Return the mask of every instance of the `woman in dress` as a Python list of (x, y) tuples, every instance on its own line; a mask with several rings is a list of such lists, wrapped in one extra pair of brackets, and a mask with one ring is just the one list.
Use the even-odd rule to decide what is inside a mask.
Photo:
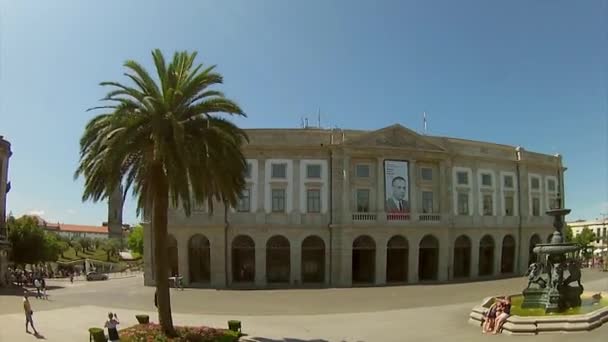
[(108, 340), (112, 342), (119, 342), (120, 340), (118, 332), (117, 327), (120, 323), (117, 318), (117, 317), (116, 313), (108, 313), (108, 319), (105, 323), (105, 328), (109, 329), (108, 330)]

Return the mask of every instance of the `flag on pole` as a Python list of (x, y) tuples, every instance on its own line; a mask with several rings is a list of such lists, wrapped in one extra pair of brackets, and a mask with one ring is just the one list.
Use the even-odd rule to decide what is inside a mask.
[(423, 116), (424, 130), (425, 135), (427, 132), (427, 125), (426, 112), (423, 112)]

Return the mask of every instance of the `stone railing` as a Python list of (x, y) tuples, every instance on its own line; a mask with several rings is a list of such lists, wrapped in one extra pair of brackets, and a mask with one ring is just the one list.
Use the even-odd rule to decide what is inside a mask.
[(400, 221), (408, 221), (412, 218), (411, 217), (409, 213), (387, 213), (386, 216), (387, 221), (391, 222)]
[(352, 220), (355, 221), (359, 222), (364, 221), (376, 221), (377, 217), (377, 213), (363, 212), (355, 212), (357, 213), (352, 213)]
[(419, 221), (424, 222), (440, 222), (441, 220), (441, 214), (419, 214), (418, 219)]

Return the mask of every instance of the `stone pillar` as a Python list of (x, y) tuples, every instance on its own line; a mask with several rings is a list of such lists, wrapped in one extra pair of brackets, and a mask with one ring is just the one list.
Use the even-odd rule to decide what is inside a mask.
[[(214, 228), (212, 233), (211, 230), (207, 236), (210, 242), (211, 251), (210, 254), (210, 286), (217, 288), (224, 288), (228, 286), (227, 281), (227, 273), (230, 273), (231, 268), (228, 262), (230, 260), (230, 256), (226, 254), (225, 239), (225, 233), (226, 231), (224, 227)], [(230, 252), (230, 241), (228, 241), (228, 252)]]
[(386, 217), (385, 198), (384, 160), (384, 157), (377, 157), (376, 180), (376, 200), (377, 206), (376, 204), (377, 218), (378, 222), (386, 222)]
[(301, 241), (297, 244), (292, 244), (290, 247), (290, 284), (293, 286), (299, 286), (301, 283)]
[(264, 206), (264, 203), (266, 203), (266, 159), (260, 158), (258, 161), (258, 180), (256, 183), (257, 189), (256, 189), (258, 197), (257, 198), (257, 208), (255, 208), (254, 212), (266, 213)]
[(450, 261), (450, 242), (448, 241), (447, 230), (439, 235), (439, 251), (438, 274), (438, 281), (446, 281), (449, 279), (449, 275), (451, 266)]
[(350, 156), (346, 155), (346, 151), (343, 160), (343, 165), (342, 180), (343, 184), (342, 203), (342, 223), (351, 223), (352, 220), (351, 213), (350, 196), (351, 198), (350, 179)]
[(408, 258), (408, 282), (413, 284), (419, 282), (418, 275), (418, 269), (419, 247), (419, 243), (418, 239), (412, 239), (409, 246), (408, 253), (409, 253)]
[[(306, 190), (304, 189), (300, 189), (301, 184), (300, 183), (300, 178), (304, 176), (300, 174), (300, 160), (293, 160), (293, 164), (292, 193), (292, 202), (293, 204), (291, 213), (288, 213), (288, 215), (293, 215), (291, 214), (300, 215), (301, 213), (300, 209), (301, 196), (301, 192)], [(304, 194), (304, 198), (306, 198), (306, 194)]]
[(266, 287), (266, 245), (262, 242), (256, 241), (255, 254), (255, 287)]
[(386, 278), (387, 256), (387, 247), (386, 243), (376, 245), (375, 264), (375, 285), (382, 285), (386, 284)]
[(189, 258), (188, 247), (188, 236), (182, 232), (182, 234), (176, 233), (175, 236), (177, 241), (178, 255), (178, 265), (179, 275), (183, 277), (183, 284), (188, 285), (190, 284), (189, 273), (189, 263), (188, 256)]
[(499, 277), (502, 273), (501, 274), (502, 258), (502, 241), (503, 237), (499, 236), (496, 240), (494, 255), (495, 255), (494, 268), (494, 276)]
[(471, 279), (475, 279), (478, 278), (479, 274), (479, 248), (480, 238), (478, 237), (471, 237), (471, 256), (470, 275)]
[(410, 160), (409, 165), (409, 181), (410, 191), (409, 195), (410, 213), (410, 220), (418, 220), (418, 196), (417, 175), (417, 171), (416, 160)]
[(340, 281), (339, 286), (349, 287), (352, 286), (352, 243), (351, 239), (343, 238), (340, 248), (341, 248), (340, 255), (341, 253), (340, 276)]

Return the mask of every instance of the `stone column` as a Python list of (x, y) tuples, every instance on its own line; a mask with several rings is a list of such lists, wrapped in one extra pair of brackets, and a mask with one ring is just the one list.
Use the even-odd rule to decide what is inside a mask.
[(409, 183), (410, 191), (409, 195), (410, 213), (410, 220), (418, 220), (418, 196), (417, 175), (417, 171), (416, 160), (410, 160), (409, 165)]
[(499, 277), (502, 273), (501, 274), (502, 254), (502, 241), (503, 237), (499, 236), (496, 240), (495, 247), (494, 256), (495, 254), (494, 269), (494, 276)]
[(257, 186), (257, 208), (255, 208), (255, 212), (260, 212), (265, 213), (265, 200), (266, 194), (265, 188), (266, 184), (265, 177), (266, 169), (265, 171), (266, 165), (266, 159), (262, 158), (258, 160), (258, 178), (256, 186)]
[(419, 243), (418, 238), (411, 240), (408, 251), (409, 255), (408, 256), (408, 282), (413, 284), (419, 282), (418, 275), (418, 269), (419, 247)]
[(376, 200), (377, 206), (376, 204), (377, 218), (378, 222), (386, 222), (386, 215), (385, 202), (384, 165), (384, 157), (377, 157), (376, 180)]
[(438, 274), (438, 281), (446, 281), (449, 279), (449, 275), (451, 266), (450, 261), (450, 253), (449, 253), (451, 249), (447, 234), (447, 229), (439, 235), (439, 251)]
[(439, 168), (439, 191), (438, 195), (440, 199), (439, 207), (439, 211), (441, 214), (441, 222), (444, 224), (451, 221), (449, 219), (453, 213), (452, 203), (453, 201), (453, 194), (451, 186), (451, 170), (448, 166), (448, 163), (445, 161), (441, 161)]
[(297, 244), (293, 243), (290, 247), (290, 284), (293, 286), (299, 286), (301, 283), (301, 241), (293, 241), (298, 243)]
[(183, 277), (183, 284), (188, 285), (190, 284), (189, 274), (188, 245), (188, 236), (185, 232), (175, 233), (175, 236), (177, 241), (178, 255), (178, 265), (179, 275)]
[(256, 245), (255, 250), (255, 286), (262, 288), (266, 286), (266, 247), (264, 243), (259, 241), (255, 241)]
[(376, 246), (375, 263), (375, 285), (382, 285), (386, 284), (386, 278), (387, 256), (387, 246), (385, 241), (383, 244), (379, 244)]
[(350, 200), (351, 196), (350, 181), (350, 162), (351, 158), (344, 151), (343, 166), (342, 179), (343, 183), (342, 204), (342, 213), (343, 211), (342, 219), (342, 223), (351, 223), (352, 219), (351, 214), (351, 209)]
[(471, 237), (471, 256), (470, 275), (470, 279), (474, 279), (478, 278), (479, 272), (479, 248), (480, 238), (478, 237)]
[(295, 159), (297, 160), (293, 160), (293, 167), (292, 190), (292, 202), (293, 204), (291, 213), (287, 213), (290, 215), (301, 215), (300, 206), (301, 198), (301, 192), (306, 190), (304, 189), (300, 189), (300, 178), (304, 176), (300, 174), (300, 160)]
[(346, 237), (343, 237), (340, 247), (340, 257), (341, 261), (340, 266), (340, 282), (338, 286), (348, 287), (352, 286), (352, 240)]

